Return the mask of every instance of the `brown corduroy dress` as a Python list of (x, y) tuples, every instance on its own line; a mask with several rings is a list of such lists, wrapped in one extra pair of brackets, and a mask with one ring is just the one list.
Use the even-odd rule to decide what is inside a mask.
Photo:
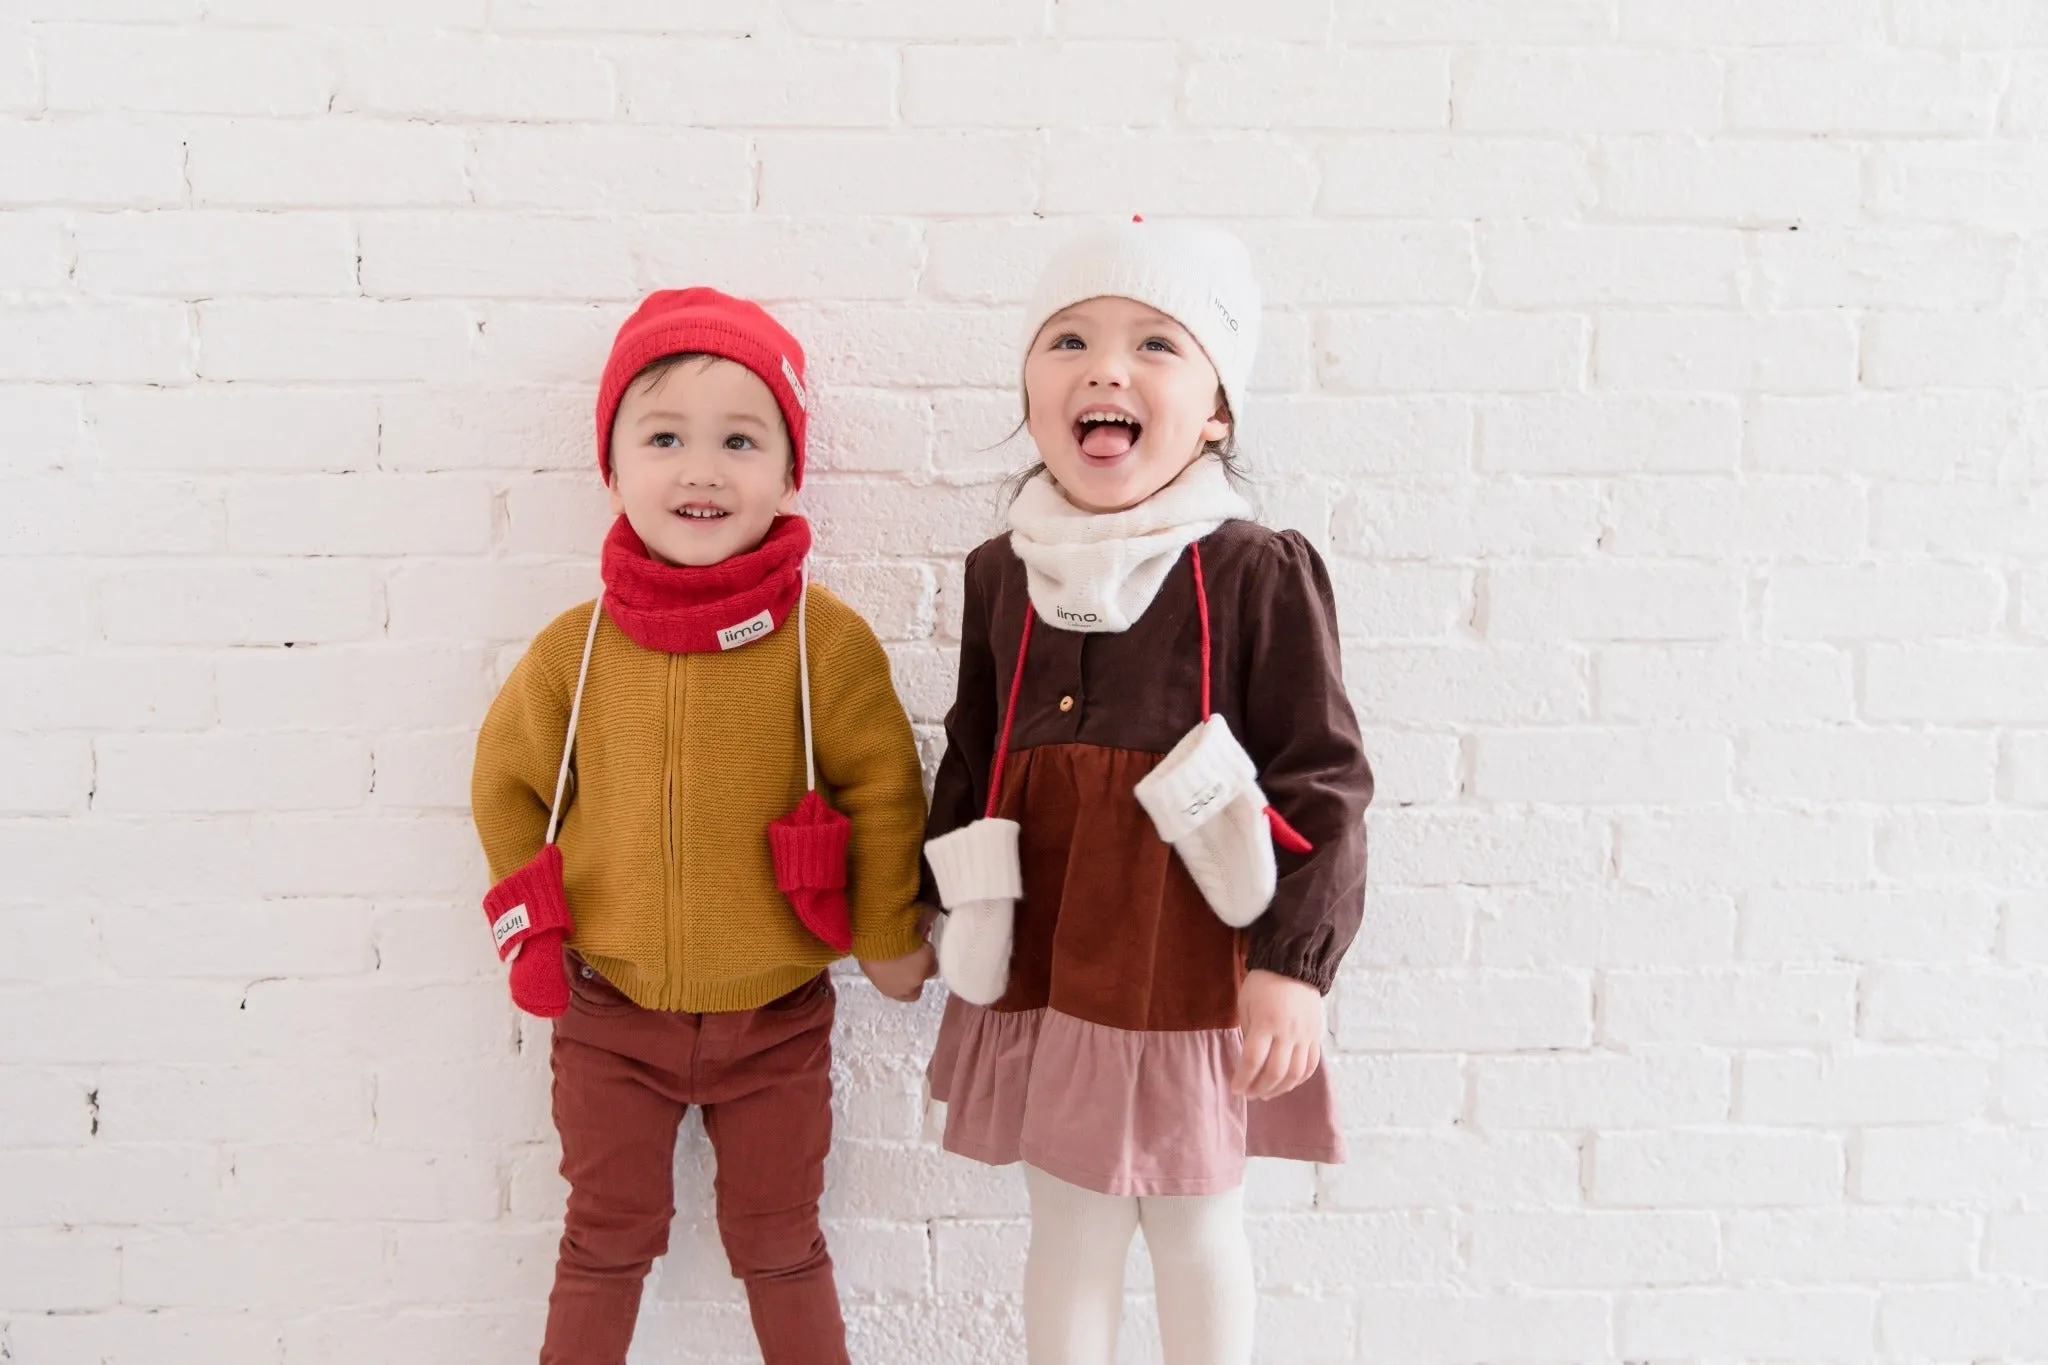
[[(1023, 1160), (1073, 1184), (1117, 1195), (1210, 1194), (1240, 1184), (1247, 1154), (1341, 1162), (1343, 1147), (1326, 1067), (1283, 1098), (1249, 1103), (1228, 1088), (1242, 1046), (1236, 996), (1248, 968), (1271, 970), (1328, 990), (1362, 915), (1366, 854), (1363, 814), (1373, 782), (1342, 681), (1333, 596), (1322, 560), (1300, 535), (1229, 521), (1200, 543), (1212, 628), (1211, 701), (1252, 756), (1271, 805), (1314, 846), (1306, 855), (1280, 851), (1278, 891), (1268, 911), (1243, 932), (1220, 921), (1138, 803), (1133, 790), (1202, 716), (1203, 654), (1191, 557), (1183, 554), (1142, 616), (1124, 633), (1078, 633), (1035, 622), (996, 813), (1019, 823), (1023, 883), (1008, 989), (991, 1007), (949, 1001), (929, 1073), (933, 1097), (946, 1102), (945, 1149), (997, 1165)], [(946, 723), (949, 743), (935, 786), (928, 840), (981, 816), (1029, 604), (1025, 567), (1003, 536), (977, 549), (967, 563), (959, 691)], [(927, 872), (926, 901), (939, 903)]]

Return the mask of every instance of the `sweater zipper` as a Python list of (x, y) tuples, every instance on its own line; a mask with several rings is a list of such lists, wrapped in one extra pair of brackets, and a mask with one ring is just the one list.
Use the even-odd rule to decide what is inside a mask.
[(665, 877), (662, 922), (666, 944), (667, 972), (671, 989), (682, 980), (681, 917), (679, 903), (679, 871), (680, 839), (678, 833), (679, 806), (676, 747), (684, 730), (679, 717), (681, 687), (680, 670), (683, 661), (681, 655), (669, 654), (668, 659), (666, 726), (663, 738), (664, 816), (663, 832)]

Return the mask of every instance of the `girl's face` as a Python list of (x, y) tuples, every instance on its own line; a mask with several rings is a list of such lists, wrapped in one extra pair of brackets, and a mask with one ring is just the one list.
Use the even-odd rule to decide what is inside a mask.
[(1143, 502), (1178, 477), (1202, 453), (1206, 443), (1223, 440), (1231, 428), (1215, 368), (1194, 338), (1174, 320), (1146, 305), (1122, 297), (1098, 297), (1053, 314), (1034, 339), (1025, 361), (1026, 425), (1047, 468), (1075, 507), (1091, 512), (1118, 512)]
[(705, 567), (759, 546), (777, 515), (793, 509), (792, 450), (774, 396), (765, 383), (743, 365), (708, 357), (677, 362), (652, 379), (635, 380), (621, 401), (613, 427), (611, 505), (614, 515), (622, 513), (656, 559), (678, 565)]

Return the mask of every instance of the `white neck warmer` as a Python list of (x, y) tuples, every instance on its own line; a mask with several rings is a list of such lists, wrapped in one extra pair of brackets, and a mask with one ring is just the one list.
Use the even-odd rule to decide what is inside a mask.
[(1029, 481), (1009, 511), (1012, 547), (1026, 566), (1029, 595), (1038, 614), (1055, 627), (1078, 632), (1109, 633), (1126, 631), (1148, 608), (1168, 573), (1185, 548), (1230, 520), (1252, 518), (1252, 507), (1236, 492), (1219, 460), (1205, 456), (1144, 502), (1117, 513), (1089, 513), (1073, 506), (1046, 472)]

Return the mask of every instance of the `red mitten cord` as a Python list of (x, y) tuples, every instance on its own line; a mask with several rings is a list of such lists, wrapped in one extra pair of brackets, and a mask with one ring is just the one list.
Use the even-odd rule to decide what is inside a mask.
[(1314, 845), (1285, 820), (1273, 806), (1267, 805), (1264, 811), (1272, 831), (1274, 842), (1284, 851), (1296, 854), (1307, 854), (1313, 851)]
[(560, 952), (572, 926), (563, 883), (562, 858), (558, 845), (549, 843), (529, 862), (491, 888), (484, 899), (484, 908), (500, 958), (511, 958), (510, 985), (515, 1003), (522, 1009), (541, 1018), (557, 1018), (568, 1009), (569, 990)]

